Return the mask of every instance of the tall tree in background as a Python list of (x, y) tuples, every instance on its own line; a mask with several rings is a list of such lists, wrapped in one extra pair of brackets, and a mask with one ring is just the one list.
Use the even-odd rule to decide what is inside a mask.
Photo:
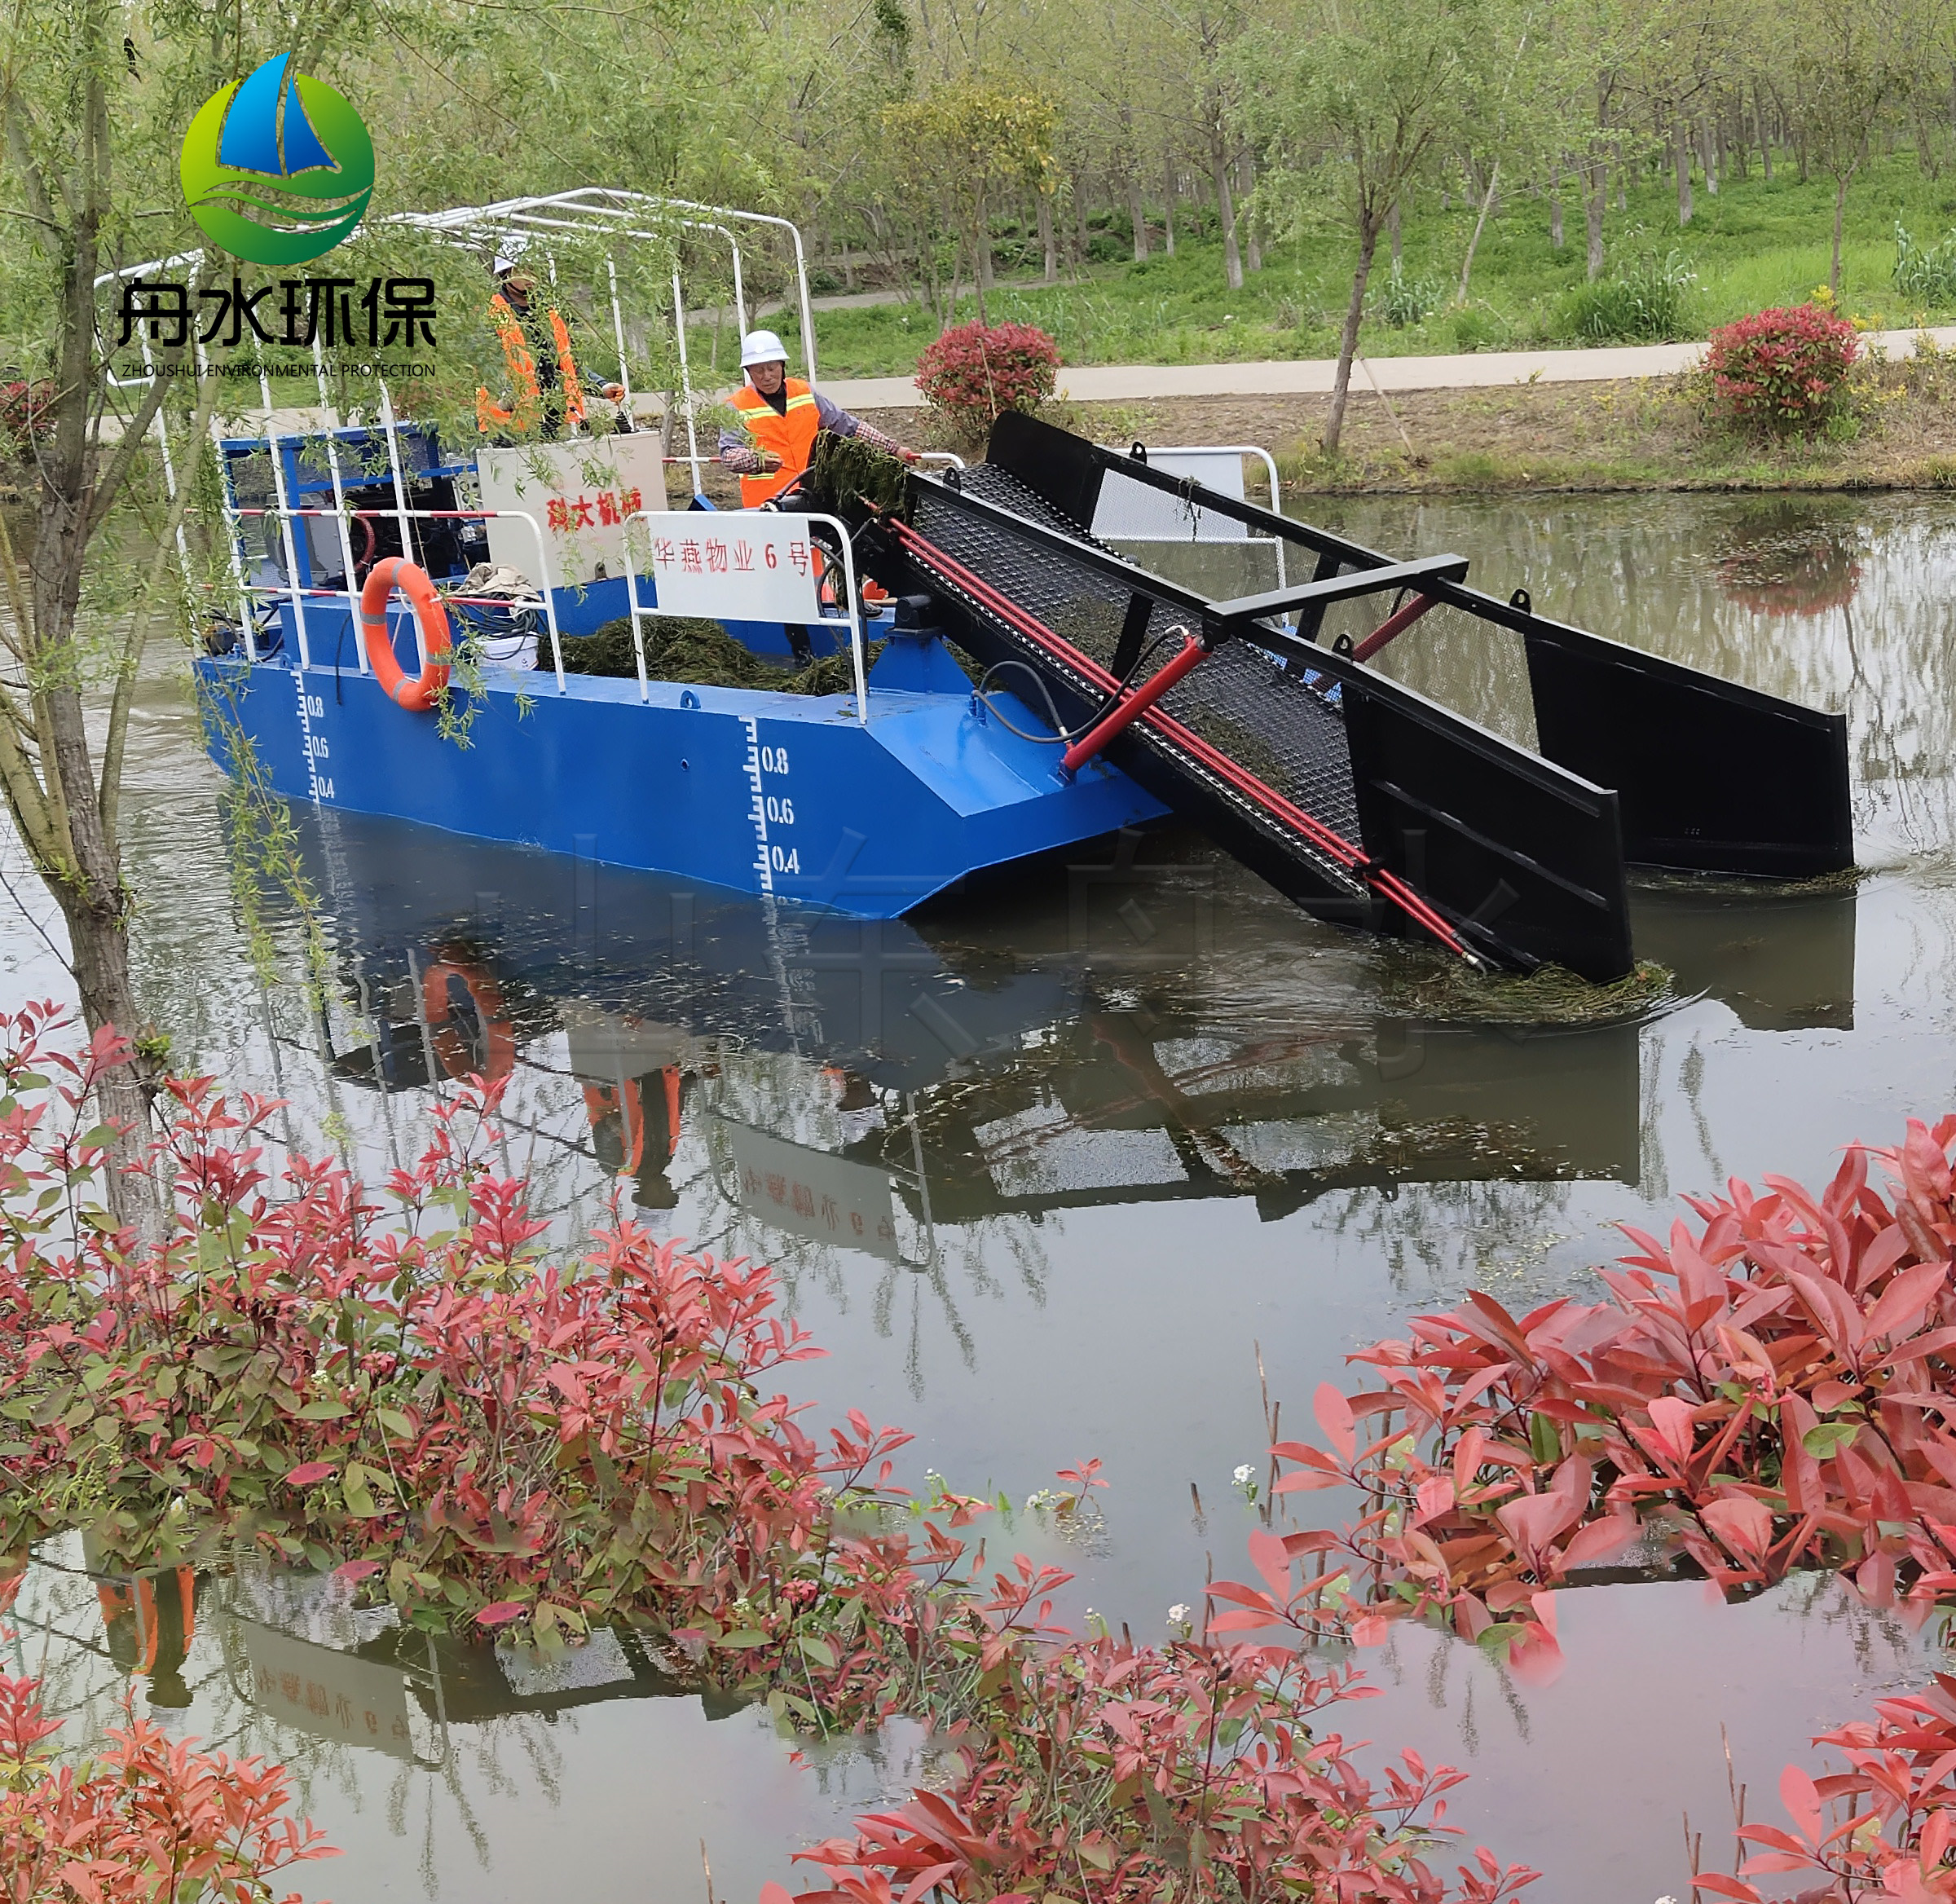
[(971, 260), (980, 322), (985, 323), (993, 212), (1029, 189), (1047, 194), (1056, 189), (1059, 176), (1053, 149), (1059, 108), (1046, 95), (974, 77), (936, 87), (923, 99), (891, 105), (883, 112), (883, 130), (902, 160), (904, 171), (937, 208), (944, 224), (957, 233)]
[(1786, 56), (1796, 114), (1808, 149), (1835, 183), (1829, 284), (1836, 299), (1840, 291), (1844, 218), (1849, 187), (1870, 156), (1873, 137), (1922, 81), (1931, 40), (1930, 11), (1911, 0), (1800, 0), (1791, 19)]
[[(359, 99), (371, 126), (386, 128), (374, 208), (471, 201), (619, 177), (621, 152), (666, 183), (681, 178), (689, 152), (719, 151), (673, 76), (725, 77), (726, 43), (681, 30), (684, 2), (593, 20), (586, 8), (542, 3), (473, 14), (400, 0), (307, 0), (275, 17), (185, 0), (11, 0), (0, 16), (0, 311), (7, 362), (47, 392), (38, 423), (18, 445), (31, 490), (32, 539), (22, 549), (0, 527), (0, 781), (15, 831), (66, 923), (71, 968), (87, 1024), (137, 1034), (144, 1019), (132, 985), (129, 931), (139, 897), (124, 857), (122, 781), (132, 701), (148, 647), (160, 630), (187, 627), (175, 555), (214, 404), (256, 400), (248, 381), (161, 375), (133, 388), (112, 381), (118, 300), (97, 278), (157, 258), (205, 251), (183, 202), (176, 161), (185, 128), (209, 95), (280, 51)], [(145, 1126), (145, 1059), (112, 1075), (104, 1088), (104, 1113), (138, 1133)], [(482, 263), (441, 247), (465, 299), (487, 296)], [(227, 284), (239, 267), (210, 255), (175, 272), (178, 280)], [(159, 419), (169, 421), (178, 455), (173, 496), (152, 446)], [(163, 371), (189, 368), (190, 346), (161, 336), (151, 346)], [(729, 126), (747, 115), (721, 86), (698, 90)], [(565, 112), (564, 98), (602, 90), (604, 111)], [(377, 243), (373, 216), (346, 258)], [(741, 189), (764, 198), (776, 184), (755, 175)], [(456, 382), (473, 388), (474, 366), (460, 362)]]
[(1275, 218), (1320, 217), (1338, 223), (1355, 240), (1356, 257), (1322, 445), (1328, 456), (1338, 451), (1368, 282), (1379, 236), (1406, 188), (1465, 131), (1487, 39), (1478, 0), (1308, 0), (1245, 37), (1236, 59), (1245, 92), (1245, 121), (1271, 151), (1262, 189)]
[[(11, 355), (46, 384), (44, 425), (28, 441), (34, 483), (33, 540), (23, 559), (0, 522), (7, 678), (0, 687), (0, 778), (16, 833), (66, 923), (72, 970), (87, 1025), (135, 1034), (143, 1022), (131, 989), (128, 930), (134, 897), (124, 870), (119, 824), (124, 749), (137, 673), (157, 612), (170, 613), (167, 566), (191, 491), (192, 471), (182, 470), (175, 502), (158, 506), (146, 441), (161, 410), (192, 382), (155, 377), (129, 413), (118, 417), (98, 315), (97, 275), (140, 258), (177, 222), (137, 222), (175, 190), (169, 166), (203, 79), (194, 62), (165, 60), (127, 30), (132, 14), (112, 0), (13, 7), (0, 53), (0, 104), (7, 163), (0, 239)], [(112, 1071), (101, 1088), (103, 1116), (127, 1127), (126, 1152), (148, 1128), (141, 1070)], [(109, 571), (127, 594), (123, 603), (85, 626), (84, 593)], [(129, 536), (144, 536), (157, 552), (139, 576), (120, 555)], [(200, 432), (212, 398), (206, 393), (192, 425)], [(173, 371), (185, 354), (180, 346), (161, 353)]]

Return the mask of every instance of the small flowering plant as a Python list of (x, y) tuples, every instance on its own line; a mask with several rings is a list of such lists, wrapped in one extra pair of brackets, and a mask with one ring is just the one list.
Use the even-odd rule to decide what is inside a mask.
[(1794, 433), (1813, 429), (1825, 421), (1843, 396), (1848, 372), (1861, 351), (1855, 325), (1815, 302), (1796, 307), (1764, 311), (1722, 328), (1712, 333), (1706, 363), (1718, 402), (1732, 420), (1747, 428)]

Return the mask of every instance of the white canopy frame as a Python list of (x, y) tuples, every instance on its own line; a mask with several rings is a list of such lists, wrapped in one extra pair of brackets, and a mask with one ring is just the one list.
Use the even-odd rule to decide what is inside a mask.
[[(748, 228), (785, 231), (792, 248), (804, 372), (811, 385), (817, 376), (813, 316), (804, 240), (797, 226), (786, 218), (613, 187), (588, 187), (562, 193), (535, 195), (433, 213), (399, 213), (380, 222), (450, 236), (457, 243), (491, 247), (513, 238), (520, 249), (555, 231), (610, 231), (621, 237), (655, 240), (676, 229), (716, 234), (730, 247), (736, 316), (743, 335), (747, 325), (746, 271), (739, 232)], [(675, 266), (672, 322), (680, 374), (679, 399), (687, 431), (687, 456), (695, 492), (702, 487), (703, 470), (697, 430), (698, 399), (692, 386), (681, 272)], [(385, 437), (403, 549), (411, 551), (411, 522), (423, 514), (408, 507), (408, 476), (401, 461), (396, 409), (385, 378), (375, 377), (375, 426)], [(318, 403), (344, 552), (350, 558), (345, 493), (334, 432), (352, 425), (329, 393), (324, 355), (315, 342), (313, 351)], [(289, 576), (297, 582), (289, 499), (285, 496), (279, 445), (313, 431), (280, 430), (274, 414), (268, 379), (260, 375), (261, 415), (272, 459), (275, 505)], [(238, 544), (241, 518), (226, 486), (224, 509), (246, 655), (258, 659), (251, 594)], [(192, 271), (206, 261), (200, 252), (187, 252), (99, 274), (95, 289), (176, 270)], [(632, 402), (627, 331), (614, 261), (606, 258), (608, 285), (626, 413)], [(171, 495), (178, 480), (167, 419), (159, 408), (152, 422)], [(108, 380), (116, 389), (143, 389), (154, 381), (153, 355), (143, 339), (144, 375)], [(310, 659), (302, 606), (295, 585), (292, 601), (302, 666)], [(214, 414), (209, 425), (214, 447), (222, 458), (225, 426)], [(194, 344), (200, 375), (211, 372), (201, 340)], [(179, 534), (179, 549), (188, 584), (187, 551)], [(347, 593), (352, 596), (352, 563), (348, 559)]]

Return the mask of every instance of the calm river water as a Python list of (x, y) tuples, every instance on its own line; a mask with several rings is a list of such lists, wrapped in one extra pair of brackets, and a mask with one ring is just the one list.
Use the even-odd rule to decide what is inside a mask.
[[(142, 992), (187, 1061), (286, 1098), (293, 1141), (341, 1144), (371, 1172), (418, 1150), (436, 1079), (510, 1061), (509, 1151), (566, 1232), (595, 1222), (615, 1186), (663, 1232), (779, 1265), (795, 1313), (831, 1354), (792, 1372), (802, 1396), (913, 1429), (905, 1478), (1023, 1498), (1082, 1456), (1102, 1457), (1112, 1485), (1095, 1525), (1064, 1540), (1034, 1513), (993, 1535), (1056, 1555), (1078, 1573), (1072, 1608), (1160, 1638), (1172, 1602), (1199, 1601), (1205, 1567), (1237, 1575), (1255, 1513), (1233, 1477), (1266, 1446), (1258, 1364), (1295, 1430), (1347, 1351), (1478, 1287), (1513, 1305), (1593, 1289), (1619, 1223), (1667, 1226), (1681, 1193), (1770, 1171), (1824, 1178), (1847, 1139), (1896, 1138), (1906, 1116), (1949, 1108), (1956, 974), (1956, 531), (1944, 500), (1632, 498), (1339, 505), (1331, 526), (1397, 553), (1465, 552), (1491, 593), (1526, 585), (1544, 612), (1850, 717), (1861, 881), (1818, 894), (1652, 884), (1637, 896), (1637, 950), (1675, 972), (1675, 996), (1640, 1022), (1584, 1031), (1464, 1025), (1440, 1007), (1425, 959), (1315, 925), (1194, 839), (1174, 833), (895, 925), (801, 924), (724, 897), (346, 816), (300, 814), (298, 853), (324, 911), (335, 997), (309, 1004), (289, 909), (269, 910), (284, 979), (261, 981), (231, 890), (218, 791), (180, 684), (153, 682), (131, 740)], [(553, 1674), (478, 1652), (398, 1658), (367, 1616), (284, 1582), (203, 1581), (193, 1637), (135, 1684), (179, 1728), (293, 1764), (308, 1807), (346, 1855), (306, 1871), (308, 1897), (527, 1902), (572, 1880), (591, 1903), (707, 1895), (747, 1902), (794, 1849), (902, 1784), (914, 1740), (852, 1747), (801, 1770), (756, 1714), (707, 1712), (608, 1642)], [(1473, 1647), (1407, 1629), (1365, 1663), (1385, 1690), (1346, 1729), (1465, 1766), (1452, 1821), (1548, 1874), (1537, 1897), (1641, 1904), (1683, 1889), (1685, 1815), (1715, 1868), (1730, 1850), (1726, 1759), (1764, 1801), (1808, 1735), (1929, 1671), (1939, 1643), (1811, 1580), (1729, 1607), (1691, 1584), (1594, 1587), (1562, 1596), (1566, 1672), (1548, 1687), (1522, 1686)], [(43, 1664), (76, 1739), (110, 1717), (130, 1656), (72, 1541), (50, 1550), (21, 1599), (18, 1658)], [(1434, 618), (1390, 654), (1412, 683), (1526, 738), (1518, 656)], [(0, 900), (0, 984), (11, 998), (63, 990), (15, 849), (6, 869), (27, 910)]]

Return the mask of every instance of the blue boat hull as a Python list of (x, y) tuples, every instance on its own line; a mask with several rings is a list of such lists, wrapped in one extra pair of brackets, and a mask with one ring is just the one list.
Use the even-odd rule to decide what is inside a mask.
[[(935, 639), (894, 639), (872, 674), (867, 723), (857, 720), (852, 696), (819, 697), (654, 682), (643, 703), (636, 681), (571, 676), (560, 694), (552, 674), (490, 670), (465, 743), (441, 736), (434, 716), (404, 712), (315, 636), (310, 669), (288, 651), (254, 664), (233, 655), (196, 663), (212, 757), (234, 777), (247, 756), (262, 783), (290, 800), (399, 818), (475, 838), (505, 841), (873, 918), (895, 918), (971, 874), (1160, 818), (1167, 809), (1121, 772), (1096, 761), (1068, 782), (1056, 774), (1056, 748), (1024, 739), (972, 707), (968, 683)], [(1036, 729), (1036, 719), (1020, 710), (1014, 723)]]

